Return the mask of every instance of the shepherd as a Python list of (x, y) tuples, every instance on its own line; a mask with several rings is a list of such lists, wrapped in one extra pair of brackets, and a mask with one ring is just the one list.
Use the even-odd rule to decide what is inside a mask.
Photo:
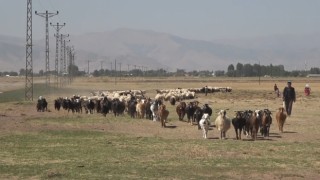
[(292, 87), (292, 82), (290, 81), (287, 82), (287, 87), (284, 88), (283, 93), (283, 97), (284, 107), (286, 111), (288, 116), (290, 116), (292, 111), (293, 102), (297, 101), (296, 100), (296, 96), (295, 89), (296, 88)]

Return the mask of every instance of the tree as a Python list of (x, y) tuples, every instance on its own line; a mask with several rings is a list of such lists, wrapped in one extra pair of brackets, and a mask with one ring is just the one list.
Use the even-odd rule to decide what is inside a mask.
[(234, 71), (235, 69), (233, 64), (230, 64), (228, 67), (228, 73), (230, 71)]
[(262, 67), (261, 69), (261, 65), (257, 64), (254, 64), (252, 68), (252, 76), (260, 76), (264, 73), (261, 72)]
[(44, 71), (42, 70), (39, 71), (39, 76), (43, 76), (44, 75)]
[(176, 74), (176, 76), (184, 76), (185, 74), (185, 70), (183, 69), (177, 69)]
[(78, 66), (77, 66), (73, 64), (72, 64), (68, 66), (68, 72), (73, 76), (80, 76), (82, 73), (79, 72), (79, 70)]
[(243, 76), (248, 77), (253, 76), (253, 68), (251, 64), (245, 64), (243, 67)]
[(320, 74), (320, 69), (316, 67), (314, 67), (310, 69), (310, 73), (313, 74)]
[(236, 73), (238, 77), (241, 76), (243, 76), (243, 64), (239, 63), (237, 63), (236, 68)]
[(215, 70), (215, 76), (220, 77), (220, 76), (224, 76), (225, 72), (226, 71), (221, 70), (217, 70), (216, 72)]
[(234, 77), (236, 75), (235, 72), (235, 68), (233, 64), (231, 64), (229, 65), (227, 71), (228, 69), (227, 74), (227, 76), (232, 77)]
[(26, 73), (25, 69), (21, 68), (19, 72), (20, 77), (21, 76), (25, 76), (26, 74)]

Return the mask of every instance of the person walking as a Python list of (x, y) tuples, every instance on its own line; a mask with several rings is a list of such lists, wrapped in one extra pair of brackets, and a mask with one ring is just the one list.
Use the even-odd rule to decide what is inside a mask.
[(206, 85), (205, 87), (205, 96), (207, 96), (208, 91), (208, 87)]
[(286, 111), (288, 116), (290, 116), (291, 115), (293, 102), (297, 101), (296, 100), (296, 95), (294, 87), (292, 87), (292, 82), (290, 81), (288, 81), (286, 86), (283, 91), (283, 96), (284, 106), (286, 107), (284, 107)]
[(306, 84), (304, 91), (305, 95), (305, 96), (309, 96), (311, 92), (311, 88), (310, 88), (309, 84)]
[(277, 84), (275, 84), (274, 87), (274, 92), (276, 93), (277, 97), (280, 97), (280, 92), (278, 86), (277, 88)]

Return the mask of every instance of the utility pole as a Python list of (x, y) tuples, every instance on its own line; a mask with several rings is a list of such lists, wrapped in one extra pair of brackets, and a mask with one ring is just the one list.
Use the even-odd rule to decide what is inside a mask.
[[(65, 86), (67, 79), (67, 73), (68, 75), (67, 68), (67, 59), (66, 52), (67, 54), (66, 48), (67, 50), (66, 42), (65, 38), (63, 41), (64, 41), (64, 45), (62, 46), (64, 46), (63, 51), (63, 64), (64, 70), (63, 83)], [(70, 40), (66, 41), (68, 42), (70, 42)]]
[(119, 65), (119, 70), (120, 74), (119, 75), (121, 81), (121, 73), (122, 75), (121, 68), (121, 64), (123, 63), (118, 63)]
[(64, 73), (65, 68), (64, 70), (64, 56), (65, 58), (64, 51), (64, 38), (69, 37), (69, 34), (65, 35), (64, 34), (60, 34), (60, 76), (61, 74), (62, 78), (60, 78), (60, 87), (64, 86), (63, 85)]
[(58, 77), (59, 73), (58, 69), (59, 59), (59, 41), (60, 33), (59, 35), (60, 29), (62, 29), (65, 25), (65, 23), (60, 25), (58, 22), (56, 25), (53, 25), (51, 22), (50, 24), (56, 31), (55, 38), (56, 36), (56, 48), (55, 63), (55, 75), (56, 73), (55, 79), (56, 87), (58, 87)]
[(65, 41), (67, 40), (66, 39), (62, 40), (64, 41), (63, 44), (64, 42), (63, 54), (63, 58), (64, 62), (63, 60), (64, 73), (68, 73), (67, 68), (67, 63), (68, 65), (67, 60), (67, 55), (66, 57), (67, 53), (67, 48), (69, 47), (66, 46), (66, 42), (70, 42), (70, 40)]
[(89, 68), (90, 64), (89, 66), (90, 60), (88, 60), (88, 65), (87, 69), (88, 75), (89, 77)]
[(307, 72), (307, 60), (305, 60), (305, 72)]
[(130, 64), (127, 64), (128, 68), (127, 72), (127, 76), (130, 77)]
[(60, 34), (60, 72), (62, 76), (63, 74), (65, 69), (64, 68), (64, 38), (69, 37), (69, 34)]
[(260, 60), (259, 62), (259, 84), (260, 86), (260, 81), (261, 71)]
[(112, 75), (112, 66), (113, 68), (112, 62), (110, 62), (111, 66), (109, 67), (111, 67), (110, 72), (110, 78)]
[(28, 101), (33, 101), (33, 71), (32, 52), (32, 0), (27, 0), (27, 17), (26, 36), (26, 70), (25, 89), (25, 100)]
[(49, 62), (49, 28), (48, 19), (56, 15), (58, 15), (59, 12), (58, 11), (55, 13), (50, 13), (47, 11), (44, 13), (39, 13), (36, 11), (35, 10), (35, 14), (41, 17), (45, 18), (46, 31), (45, 35), (46, 33), (46, 59), (45, 64), (46, 64), (45, 68), (46, 76), (46, 86), (47, 88), (50, 84), (50, 78), (49, 71), (50, 73)]
[(68, 61), (69, 59), (68, 64), (68, 69), (67, 67), (68, 71), (68, 84), (72, 83), (71, 82), (72, 73), (71, 69), (72, 61), (72, 51), (73, 51), (72, 47), (68, 46), (67, 49)]
[(70, 60), (69, 71), (70, 79), (69, 83), (71, 84), (72, 80), (73, 82), (74, 74), (74, 59), (75, 55), (73, 54), (75, 54), (73, 45), (70, 49)]
[(116, 79), (117, 75), (116, 68), (117, 70), (116, 65), (116, 58), (114, 63), (115, 67), (115, 86), (116, 84)]

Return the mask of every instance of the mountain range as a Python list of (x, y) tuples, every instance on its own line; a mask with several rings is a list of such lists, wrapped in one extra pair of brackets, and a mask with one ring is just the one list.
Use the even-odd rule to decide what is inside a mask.
[[(90, 66), (90, 71), (101, 68), (106, 69), (114, 68), (114, 62), (117, 61), (117, 69), (121, 68), (125, 70), (139, 67), (143, 67), (149, 69), (158, 69), (162, 68), (169, 71), (175, 71), (180, 68), (187, 71), (200, 70), (226, 70), (230, 64), (236, 65), (239, 62), (243, 64), (248, 64), (275, 65), (284, 65), (286, 70), (302, 70), (320, 66), (320, 33), (307, 34), (301, 35), (293, 35), (289, 34), (255, 38), (240, 39), (198, 40), (193, 40), (169, 34), (156, 32), (148, 30), (137, 30), (124, 28), (111, 31), (84, 34), (75, 36), (70, 35), (71, 42), (67, 44), (74, 46), (76, 54), (75, 64), (82, 70), (87, 71), (88, 65)], [(22, 68), (25, 68), (25, 39), (21, 38), (0, 35), (0, 71), (18, 71)], [(33, 66), (34, 72), (45, 69), (45, 39), (40, 40), (33, 40)], [(50, 70), (54, 70), (55, 54), (55, 39), (53, 36), (50, 40)]]

